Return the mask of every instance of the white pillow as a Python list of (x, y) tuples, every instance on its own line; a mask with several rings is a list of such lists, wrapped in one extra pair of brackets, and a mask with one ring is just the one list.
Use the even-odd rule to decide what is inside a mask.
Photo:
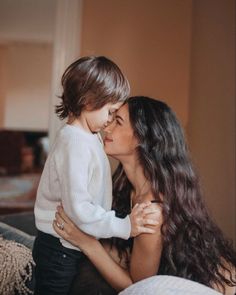
[(158, 275), (160, 276), (154, 276), (143, 280), (136, 283), (119, 293), (119, 295), (217, 295), (222, 294), (206, 286), (193, 281), (173, 276)]

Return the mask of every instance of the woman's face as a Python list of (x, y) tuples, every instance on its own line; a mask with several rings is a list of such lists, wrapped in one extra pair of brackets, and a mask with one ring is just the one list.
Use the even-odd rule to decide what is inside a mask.
[(121, 160), (125, 157), (136, 154), (135, 148), (137, 147), (138, 142), (134, 135), (133, 130), (130, 123), (129, 117), (128, 104), (124, 104), (117, 112), (114, 121), (108, 126), (104, 129), (105, 133), (104, 144), (105, 152), (109, 155), (119, 160)]

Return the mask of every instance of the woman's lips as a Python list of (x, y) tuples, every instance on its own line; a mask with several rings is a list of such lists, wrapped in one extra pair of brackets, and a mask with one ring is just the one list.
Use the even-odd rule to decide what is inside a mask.
[(107, 142), (113, 142), (113, 140), (107, 137), (104, 138), (104, 143)]

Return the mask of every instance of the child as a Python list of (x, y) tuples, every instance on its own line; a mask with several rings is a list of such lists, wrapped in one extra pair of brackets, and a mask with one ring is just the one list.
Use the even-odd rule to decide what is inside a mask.
[[(59, 237), (53, 229), (52, 225), (57, 206), (61, 203), (69, 217), (85, 232), (99, 238), (119, 237), (125, 239), (150, 230), (143, 227), (138, 227), (138, 219), (142, 209), (137, 208), (130, 215), (123, 219), (116, 217), (115, 212), (111, 211), (112, 195), (112, 188), (109, 162), (104, 152), (101, 138), (97, 133), (113, 120), (113, 114), (123, 103), (129, 95), (129, 83), (116, 64), (104, 57), (99, 57), (84, 57), (77, 60), (68, 67), (62, 77), (63, 94), (61, 104), (56, 107), (56, 113), (62, 119), (68, 118), (67, 122), (58, 133), (54, 144), (45, 164), (38, 189), (35, 207), (35, 216), (38, 233), (34, 246), (33, 255), (36, 265), (36, 281), (35, 294), (68, 294), (73, 279), (77, 271), (77, 266), (83, 255), (78, 249)], [(63, 228), (63, 223), (57, 226)]]

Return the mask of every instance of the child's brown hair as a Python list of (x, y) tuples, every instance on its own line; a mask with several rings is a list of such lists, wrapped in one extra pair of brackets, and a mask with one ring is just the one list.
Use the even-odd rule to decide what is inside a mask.
[(129, 96), (130, 90), (129, 82), (123, 74), (118, 66), (114, 62), (103, 56), (87, 56), (79, 59), (72, 63), (65, 71), (62, 77), (61, 84), (62, 82), (63, 92), (61, 98), (62, 100), (60, 104), (56, 106), (56, 113), (60, 119), (67, 118), (69, 114), (76, 117), (80, 116), (81, 112), (85, 107), (89, 107), (90, 110), (96, 110), (102, 107), (109, 102), (113, 103), (125, 101)]

